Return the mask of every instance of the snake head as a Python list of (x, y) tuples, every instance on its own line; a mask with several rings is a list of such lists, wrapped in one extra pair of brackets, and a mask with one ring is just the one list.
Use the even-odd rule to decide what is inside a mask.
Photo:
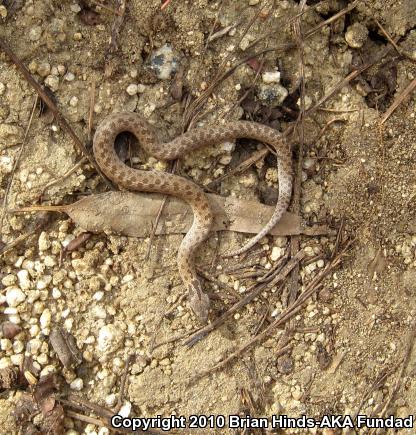
[(188, 289), (189, 293), (189, 304), (191, 308), (195, 315), (202, 324), (206, 324), (208, 319), (208, 315), (210, 304), (210, 300), (208, 296), (202, 290), (200, 282), (194, 279), (193, 285), (190, 285)]

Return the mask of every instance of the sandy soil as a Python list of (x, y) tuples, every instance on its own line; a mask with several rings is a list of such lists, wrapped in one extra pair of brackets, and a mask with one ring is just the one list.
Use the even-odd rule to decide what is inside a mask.
[[(176, 254), (182, 235), (157, 236), (146, 259), (149, 240), (99, 233), (60, 260), (61, 249), (82, 232), (65, 214), (52, 214), (48, 224), (0, 256), (1, 321), (18, 323), (22, 330), (12, 338), (1, 332), (0, 369), (21, 365), (24, 355), (31, 356), (41, 375), (56, 371), (65, 379), (60, 394), (74, 392), (97, 404), (111, 408), (115, 407), (129, 354), (138, 355), (130, 366), (122, 411), (134, 417), (246, 414), (255, 417), (278, 415), (321, 417), (328, 415), (408, 416), (416, 413), (416, 352), (408, 347), (413, 343), (416, 290), (416, 240), (415, 199), (416, 185), (415, 96), (411, 93), (383, 125), (379, 123), (389, 107), (416, 76), (416, 5), (414, 0), (359, 0), (356, 8), (304, 40), (305, 107), (311, 107), (354, 69), (390, 48), (383, 65), (377, 64), (346, 85), (304, 121), (300, 214), (305, 226), (322, 225), (336, 231), (342, 224), (344, 237), (354, 241), (338, 269), (325, 278), (320, 289), (286, 326), (248, 349), (226, 367), (190, 383), (191, 378), (213, 366), (263, 330), (288, 304), (289, 284), (270, 288), (190, 349), (177, 340), (153, 349), (152, 345), (192, 331), (198, 324), (188, 308), (176, 264)], [(3, 1), (0, 9), (0, 35), (39, 81), (51, 89), (61, 112), (84, 143), (90, 144), (88, 129), (91, 89), (95, 87), (92, 131), (109, 112), (125, 110), (143, 114), (165, 141), (182, 133), (186, 102), (201, 95), (214, 78), (224, 60), (227, 69), (261, 50), (296, 42), (291, 19), (300, 11), (298, 1), (273, 1), (173, 1), (161, 12), (161, 1), (129, 0), (115, 53), (108, 54), (114, 14), (88, 1)], [(64, 180), (58, 180), (82, 158), (68, 135), (48, 113), (40, 116), (37, 110), (24, 140), (36, 94), (6, 55), (0, 52), (0, 199), (14, 173), (8, 200), (9, 209), (37, 203), (64, 205), (107, 188), (92, 166), (84, 161)], [(267, 52), (258, 78), (251, 62), (245, 62), (217, 87), (201, 109), (200, 125), (242, 118), (268, 123), (282, 131), (294, 125), (299, 109), (301, 67), (298, 46)], [(246, 272), (267, 273), (290, 248), (290, 237), (267, 237), (249, 258), (224, 260), (218, 255), (242, 244), (246, 236), (224, 232), (212, 235), (199, 252), (197, 261), (217, 283), (206, 282), (206, 289), (215, 294), (211, 321), (226, 311), (256, 280)], [(184, 158), (179, 173), (218, 193), (274, 203), (278, 184), (274, 158), (270, 156), (240, 174), (210, 185), (262, 146), (248, 141), (207, 148)], [(298, 288), (300, 293), (330, 262), (336, 239), (333, 231), (327, 235), (299, 238), (307, 256), (300, 266)], [(49, 341), (50, 330), (59, 325), (73, 335), (83, 362), (75, 369), (64, 369)], [(161, 80), (151, 68), (151, 54), (169, 43), (184, 75)], [(308, 8), (301, 21), (303, 34), (347, 6), (349, 2), (335, 0)], [(0, 243), (6, 247), (33, 225), (34, 214), (7, 214), (1, 230)], [(12, 413), (23, 391), (6, 388), (0, 398), (0, 433), (18, 433)], [(66, 415), (64, 426), (67, 434), (109, 432)], [(281, 431), (269, 429), (263, 433), (339, 433), (328, 429), (289, 429)], [(288, 137), (297, 167), (300, 139), (297, 131)], [(396, 42), (404, 56), (399, 56), (377, 26), (376, 19)], [(143, 166), (163, 171), (168, 165), (148, 158)], [(209, 35), (234, 24), (234, 28), (206, 45)], [(201, 429), (200, 433), (252, 433), (227, 429)], [(279, 70), (280, 82), (270, 82), (263, 73)], [(278, 358), (277, 352), (287, 342), (290, 350)], [(16, 171), (12, 169), (24, 141), (24, 147)], [(171, 90), (180, 82), (184, 87), (179, 95)], [(243, 103), (240, 99), (249, 87), (252, 91)], [(46, 184), (59, 181), (44, 191)]]

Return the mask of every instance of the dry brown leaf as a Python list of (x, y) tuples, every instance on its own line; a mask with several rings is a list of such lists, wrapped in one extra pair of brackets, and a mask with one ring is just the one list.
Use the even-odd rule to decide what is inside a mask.
[[(95, 232), (112, 232), (134, 237), (145, 237), (150, 235), (151, 228), (163, 200), (163, 196), (155, 194), (124, 192), (113, 192), (88, 196), (73, 204), (56, 207), (44, 207), (40, 206), (23, 208), (17, 211), (28, 211), (43, 210), (62, 211), (68, 214), (77, 225), (88, 231)], [(214, 213), (214, 220), (213, 231), (226, 230), (244, 233), (256, 234), (265, 226), (274, 211), (274, 207), (265, 205), (260, 202), (208, 194)], [(187, 233), (192, 223), (193, 216), (191, 208), (185, 203), (175, 198), (170, 198), (166, 205), (155, 234), (168, 234)], [(278, 224), (271, 230), (270, 234), (283, 236), (288, 235), (305, 234), (310, 235), (333, 234), (332, 230), (325, 226), (319, 226), (311, 228), (302, 227), (300, 218), (292, 213), (286, 212)]]

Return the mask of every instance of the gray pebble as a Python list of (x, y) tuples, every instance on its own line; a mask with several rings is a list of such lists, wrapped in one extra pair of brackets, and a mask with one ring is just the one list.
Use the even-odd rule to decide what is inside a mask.
[(29, 31), (29, 39), (33, 42), (34, 42), (38, 41), (41, 37), (42, 32), (42, 28), (39, 26), (33, 26)]
[(172, 48), (168, 43), (164, 45), (152, 53), (150, 60), (150, 69), (155, 72), (156, 75), (159, 79), (164, 80), (169, 79), (178, 69), (179, 63), (179, 59), (175, 54)]
[(138, 85), (136, 84), (131, 84), (127, 86), (126, 91), (129, 95), (133, 96), (137, 94), (138, 92)]
[(355, 23), (347, 28), (345, 35), (345, 39), (348, 44), (351, 48), (361, 48), (364, 44), (367, 39), (368, 35), (368, 31), (367, 27), (360, 23)]
[(50, 76), (46, 77), (45, 81), (44, 81), (47, 86), (53, 91), (57, 91), (59, 87), (59, 79), (57, 76), (49, 75)]
[(284, 100), (288, 94), (288, 90), (278, 83), (270, 84), (266, 84), (262, 83), (264, 84), (260, 84), (258, 91), (258, 98), (264, 102), (268, 105), (275, 107), (279, 106)]
[(67, 72), (64, 77), (65, 80), (71, 82), (69, 81), (73, 81), (75, 79), (75, 75), (71, 72)]

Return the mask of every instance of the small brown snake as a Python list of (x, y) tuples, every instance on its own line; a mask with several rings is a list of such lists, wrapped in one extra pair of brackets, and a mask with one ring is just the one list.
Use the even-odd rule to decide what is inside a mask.
[(226, 255), (228, 256), (240, 254), (248, 250), (271, 230), (280, 219), (289, 205), (292, 188), (292, 169), (290, 148), (277, 131), (259, 123), (244, 121), (235, 121), (221, 125), (209, 126), (188, 131), (168, 143), (160, 143), (152, 127), (138, 113), (112, 113), (100, 123), (96, 131), (93, 142), (94, 155), (103, 172), (115, 183), (129, 190), (153, 192), (176, 196), (190, 204), (194, 214), (193, 224), (179, 247), (177, 260), (180, 275), (189, 293), (190, 306), (201, 322), (207, 321), (210, 302), (208, 296), (204, 293), (194, 265), (194, 253), (201, 243), (208, 237), (213, 222), (213, 214), (206, 195), (196, 184), (178, 175), (157, 171), (147, 171), (134, 169), (124, 164), (117, 155), (114, 149), (114, 142), (118, 134), (126, 131), (134, 134), (147, 153), (161, 160), (171, 160), (176, 159), (193, 150), (206, 146), (242, 138), (254, 139), (269, 144), (276, 152), (278, 160), (279, 188), (279, 198), (272, 216), (266, 226), (242, 248)]

